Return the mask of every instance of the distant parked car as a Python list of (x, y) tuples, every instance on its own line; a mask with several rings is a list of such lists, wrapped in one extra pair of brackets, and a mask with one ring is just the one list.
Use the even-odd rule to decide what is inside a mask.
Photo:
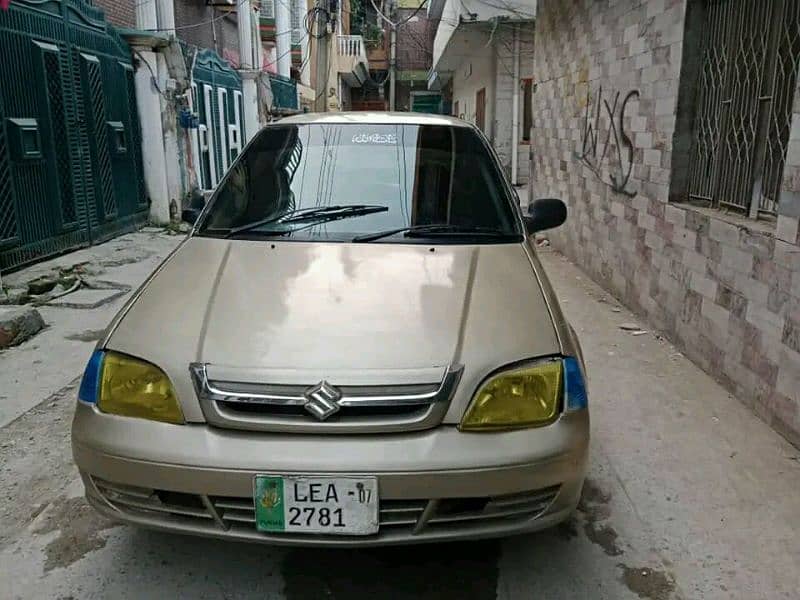
[(194, 228), (114, 319), (90, 360), (81, 383), (72, 433), (74, 457), (82, 475), (88, 500), (100, 513), (125, 522), (177, 532), (281, 544), (373, 545), (491, 537), (537, 530), (564, 521), (576, 507), (587, 467), (589, 421), (584, 367), (576, 335), (567, 323), (527, 234), (562, 224), (567, 212), (561, 200), (538, 200), (525, 215), (484, 136), (470, 124), (452, 118), (414, 114), (339, 114), (291, 117), (261, 130), (244, 150), (204, 209), (185, 213)]

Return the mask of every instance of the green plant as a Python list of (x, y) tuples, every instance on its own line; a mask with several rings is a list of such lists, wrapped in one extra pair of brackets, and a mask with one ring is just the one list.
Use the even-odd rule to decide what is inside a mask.
[(364, 25), (362, 32), (362, 36), (365, 42), (368, 46), (376, 47), (382, 45), (384, 32), (381, 28), (376, 25), (371, 23), (368, 23)]

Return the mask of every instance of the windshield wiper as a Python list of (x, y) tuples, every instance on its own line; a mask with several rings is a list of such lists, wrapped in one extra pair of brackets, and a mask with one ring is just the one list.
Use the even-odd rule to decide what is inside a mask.
[(360, 235), (353, 238), (351, 242), (370, 242), (401, 233), (406, 237), (421, 237), (444, 236), (458, 237), (475, 236), (508, 239), (515, 239), (519, 237), (517, 233), (496, 229), (477, 226), (467, 226), (448, 224), (428, 224), (411, 226)]
[[(389, 211), (388, 206), (359, 204), (361, 205), (338, 205), (319, 207), (312, 207), (291, 211), (279, 216), (266, 218), (241, 226), (230, 229), (226, 234), (225, 238), (234, 236), (240, 233), (251, 231), (265, 225), (275, 223), (292, 223), (318, 220), (324, 222), (381, 212)], [(285, 231), (270, 232), (270, 234), (283, 235), (291, 232)]]

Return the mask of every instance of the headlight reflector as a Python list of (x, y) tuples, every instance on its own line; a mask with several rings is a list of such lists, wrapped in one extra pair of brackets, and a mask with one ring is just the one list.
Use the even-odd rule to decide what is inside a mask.
[(98, 407), (102, 412), (116, 415), (141, 418), (170, 423), (183, 424), (184, 420), (175, 392), (169, 379), (164, 372), (153, 364), (124, 355), (107, 352), (102, 362)]
[(563, 393), (563, 367), (560, 358), (502, 372), (483, 383), (473, 398), (459, 427), (463, 431), (482, 431), (534, 427), (548, 424), (556, 418)]

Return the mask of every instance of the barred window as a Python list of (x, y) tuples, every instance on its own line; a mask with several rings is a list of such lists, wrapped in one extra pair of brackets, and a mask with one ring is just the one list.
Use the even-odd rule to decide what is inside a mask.
[(751, 218), (774, 215), (778, 205), (788, 144), (800, 51), (800, 2), (785, 0), (707, 0), (699, 76), (697, 83), (688, 188), (690, 202), (746, 213)]

